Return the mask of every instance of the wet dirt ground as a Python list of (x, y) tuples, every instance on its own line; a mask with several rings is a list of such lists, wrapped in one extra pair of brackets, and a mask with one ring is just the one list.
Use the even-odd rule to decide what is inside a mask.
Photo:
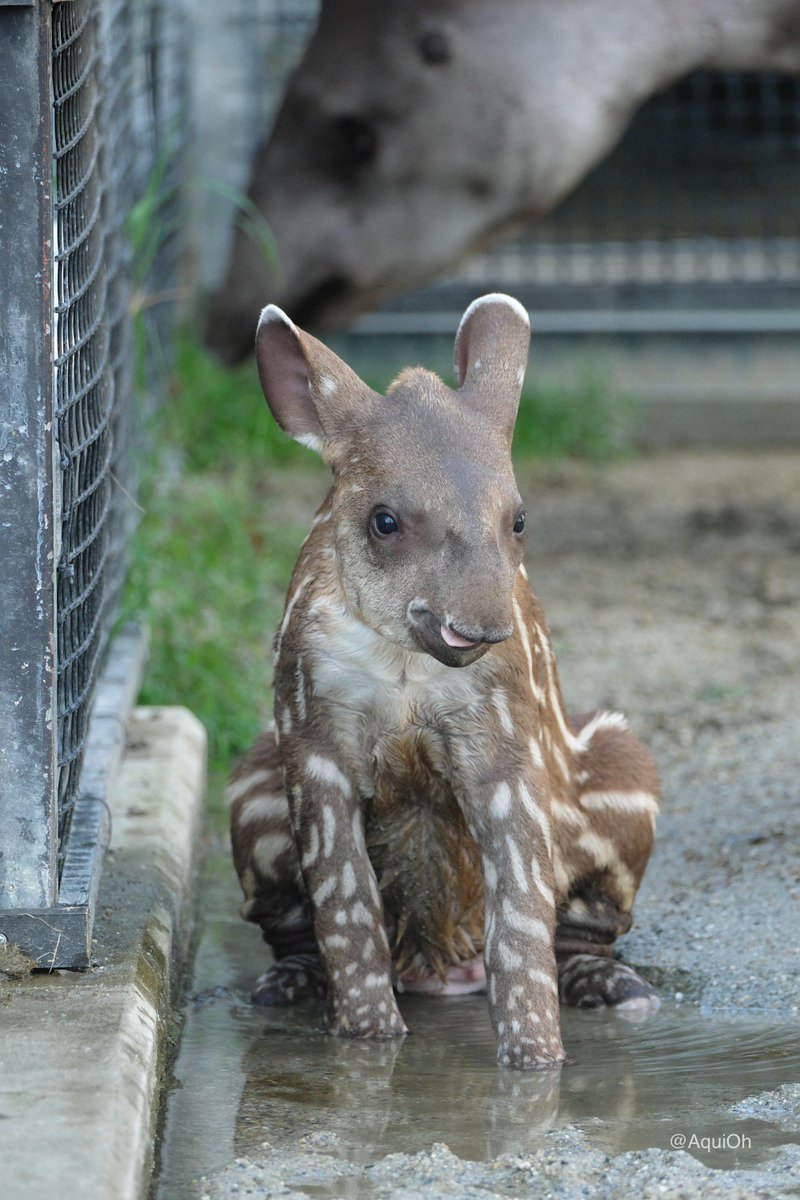
[(400, 1045), (335, 1042), (324, 1034), (320, 1007), (268, 1012), (250, 1007), (247, 992), (265, 962), (259, 936), (237, 918), (238, 892), (224, 846), (207, 860), (199, 949), (163, 1138), (157, 1200), (240, 1196), (325, 1197), (800, 1195), (800, 529), (800, 453), (765, 455), (671, 455), (636, 460), (601, 472), (576, 464), (519, 473), (529, 512), (529, 575), (549, 614), (567, 702), (578, 711), (602, 705), (624, 710), (655, 751), (665, 786), (657, 845), (622, 951), (662, 992), (663, 1009), (641, 1025), (611, 1014), (564, 1012), (564, 1039), (573, 1061), (558, 1074), (521, 1074), (496, 1068), (484, 997), (438, 1000), (404, 997), (401, 1005), (413, 1035)]

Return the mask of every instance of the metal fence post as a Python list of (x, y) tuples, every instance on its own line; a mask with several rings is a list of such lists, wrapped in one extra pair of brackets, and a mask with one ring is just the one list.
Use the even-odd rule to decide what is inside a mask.
[(157, 265), (148, 259), (135, 270), (131, 213), (143, 201), (151, 238), (163, 222), (173, 237), (157, 244), (162, 298), (170, 297), (177, 256), (176, 197), (161, 186), (178, 161), (180, 144), (171, 132), (180, 110), (180, 80), (170, 75), (178, 48), (168, 40), (182, 28), (173, 0), (0, 0), (0, 940), (16, 946), (41, 968), (85, 968), (92, 962), (92, 928), (102, 862), (111, 829), (107, 795), (123, 748), (127, 717), (138, 690), (146, 643), (140, 634), (118, 635), (106, 654), (124, 571), (125, 544), (130, 532), (134, 467), (136, 354), (131, 299), (134, 282), (153, 288)]
[(49, 0), (12, 5), (0, 0), (0, 277), (3, 300), (0, 312), (0, 908), (46, 908), (54, 903), (57, 883), (55, 616), (54, 564), (58, 556), (54, 479), (52, 303), (52, 112), (49, 74), (51, 33)]

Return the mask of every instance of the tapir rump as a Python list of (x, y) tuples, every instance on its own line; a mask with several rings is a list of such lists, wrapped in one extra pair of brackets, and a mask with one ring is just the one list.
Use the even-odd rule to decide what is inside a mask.
[(461, 321), (455, 343), (455, 391), (423, 368), (406, 369), (381, 397), (334, 354), (273, 306), (263, 310), (257, 333), (257, 360), (265, 396), (280, 427), (322, 456), (333, 472), (334, 485), (318, 511), (293, 573), (274, 655), (275, 722), (234, 771), (229, 789), (235, 862), (244, 892), (243, 916), (259, 925), (275, 959), (253, 992), (260, 1004), (287, 1004), (325, 994), (331, 1032), (341, 1036), (387, 1038), (406, 1033), (394, 988), (445, 994), (486, 988), (500, 1064), (526, 1069), (556, 1066), (564, 1060), (558, 1005), (656, 1007), (658, 1000), (650, 985), (612, 955), (615, 939), (630, 928), (632, 907), (652, 846), (659, 785), (652, 759), (619, 713), (597, 712), (572, 720), (564, 707), (546, 619), (522, 565), (527, 515), (513, 475), (510, 448), (531, 335), (526, 312), (510, 297), (490, 294), (473, 302)]

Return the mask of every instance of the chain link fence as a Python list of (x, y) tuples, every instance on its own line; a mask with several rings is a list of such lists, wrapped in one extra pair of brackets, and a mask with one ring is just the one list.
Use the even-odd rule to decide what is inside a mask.
[(643, 106), (618, 146), (553, 213), (516, 237), (469, 261), (449, 277), (401, 298), (361, 324), (372, 333), (422, 330), (430, 312), (456, 311), (479, 290), (510, 290), (538, 314), (539, 329), (569, 329), (582, 313), (585, 330), (621, 327), (616, 311), (631, 313), (631, 331), (672, 327), (672, 314), (680, 310), (761, 309), (764, 328), (800, 298), (800, 234), (797, 199), (800, 182), (800, 81), (789, 77), (767, 74), (713, 74), (698, 71)]
[(2, 579), (0, 658), (3, 669), (0, 745), (4, 771), (0, 809), (0, 933), (47, 966), (87, 964), (92, 901), (107, 825), (97, 770), (90, 796), (83, 768), (93, 733), (92, 705), (123, 578), (125, 547), (135, 515), (136, 443), (142, 397), (157, 390), (155, 378), (179, 289), (180, 218), (178, 190), (185, 134), (185, 70), (180, 7), (167, 0), (38, 0), (26, 5), (0, 5), (0, 88), (7, 91), (1, 152), (5, 159), (0, 256), (7, 271), (8, 315), (19, 312), (24, 327), (17, 346), (10, 326), (0, 332), (8, 387), (1, 403), (4, 501), (0, 556), (22, 564), (36, 546), (35, 578), (25, 568)]

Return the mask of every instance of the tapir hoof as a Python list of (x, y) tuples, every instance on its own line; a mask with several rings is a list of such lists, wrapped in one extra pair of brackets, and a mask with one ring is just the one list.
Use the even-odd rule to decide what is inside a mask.
[(381, 1040), (405, 1036), (409, 1031), (392, 998), (392, 1002), (384, 1001), (363, 1011), (367, 1006), (340, 1007), (331, 1018), (329, 1028), (333, 1036), (362, 1039), (374, 1039)]
[(287, 957), (274, 965), (257, 980), (255, 987), (251, 994), (251, 1001), (255, 1004), (265, 1006), (287, 1006), (301, 1003), (310, 999), (324, 998), (326, 991), (326, 979), (321, 963), (306, 956), (302, 958)]
[(609, 957), (584, 954), (575, 954), (558, 963), (559, 996), (563, 1004), (581, 1008), (609, 1007), (629, 1012), (638, 1011), (644, 1013), (657, 1011), (661, 1002), (655, 990), (631, 968), (618, 960)]

